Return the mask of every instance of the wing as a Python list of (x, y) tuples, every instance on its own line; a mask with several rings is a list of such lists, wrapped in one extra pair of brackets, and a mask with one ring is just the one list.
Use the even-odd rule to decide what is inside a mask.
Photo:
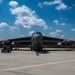
[(52, 47), (56, 47), (58, 42), (64, 41), (62, 40), (64, 39), (60, 39), (51, 37), (43, 36), (43, 46), (45, 47), (49, 47), (47, 48)]
[[(63, 41), (66, 39), (56, 38), (51, 37), (43, 36), (43, 47), (48, 48), (54, 48), (67, 47), (75, 47), (75, 41), (67, 41), (69, 42)], [(60, 46), (60, 44), (61, 44), (61, 45)]]
[[(31, 37), (24, 37), (22, 38), (10, 39), (14, 44), (13, 43), (13, 47), (21, 47), (19, 48), (23, 47), (21, 48), (26, 47), (31, 47)], [(64, 41), (62, 40), (64, 39), (60, 39), (51, 37), (43, 36), (43, 47), (56, 47), (58, 42)]]
[(14, 39), (10, 39), (11, 42), (12, 40), (13, 47), (21, 47), (19, 48), (27, 47), (31, 47), (31, 37), (30, 36), (28, 37), (18, 38)]
[[(64, 41), (64, 39), (56, 38), (51, 37), (43, 36), (43, 47), (46, 48), (55, 48), (59, 47), (57, 48), (62, 47), (75, 47), (75, 41), (69, 41), (70, 44), (66, 45), (60, 45), (62, 46), (56, 44), (58, 44), (59, 43), (63, 41)], [(30, 49), (31, 45), (31, 36), (27, 37), (20, 38), (10, 39), (11, 42), (12, 40), (13, 46), (14, 47), (22, 48), (25, 47), (29, 47)], [(0, 41), (0, 47), (2, 47), (2, 42), (3, 42), (5, 41)]]

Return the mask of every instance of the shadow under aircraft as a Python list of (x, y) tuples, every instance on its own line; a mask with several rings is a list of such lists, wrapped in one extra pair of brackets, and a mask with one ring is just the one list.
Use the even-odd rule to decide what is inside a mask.
[(75, 43), (75, 41), (69, 41), (64, 39), (51, 37), (45, 36), (43, 36), (41, 32), (37, 31), (33, 33), (32, 36), (20, 38), (10, 39), (5, 41), (1, 41), (3, 42), (3, 48), (1, 52), (3, 53), (4, 52), (11, 52), (10, 49), (11, 51), (14, 47), (15, 49), (19, 48), (17, 49), (22, 48), (31, 48), (31, 50), (34, 50), (37, 54), (38, 51), (42, 51), (44, 47), (45, 48), (55, 48), (68, 47), (73, 47), (73, 45), (71, 44)]

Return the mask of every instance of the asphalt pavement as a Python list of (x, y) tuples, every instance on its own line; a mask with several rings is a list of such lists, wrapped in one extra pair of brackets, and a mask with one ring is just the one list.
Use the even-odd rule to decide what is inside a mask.
[(12, 51), (12, 53), (0, 53), (0, 75), (75, 75), (75, 53), (74, 49), (73, 51), (69, 51), (63, 50), (65, 51), (43, 51), (39, 52), (39, 56), (38, 57), (34, 51)]

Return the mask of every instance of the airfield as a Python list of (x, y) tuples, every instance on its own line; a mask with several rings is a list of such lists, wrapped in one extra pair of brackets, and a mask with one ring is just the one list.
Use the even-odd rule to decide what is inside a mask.
[(53, 48), (49, 49), (49, 47), (47, 50), (39, 52), (39, 56), (38, 57), (34, 51), (29, 51), (31, 50), (26, 48), (24, 49), (23, 49), (12, 51), (12, 53), (0, 53), (0, 75), (75, 75), (75, 48), (70, 49), (68, 48)]

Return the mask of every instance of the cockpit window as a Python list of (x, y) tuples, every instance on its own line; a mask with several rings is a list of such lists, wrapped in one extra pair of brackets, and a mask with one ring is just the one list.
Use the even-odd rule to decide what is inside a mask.
[(39, 32), (35, 32), (35, 34), (42, 34)]
[(36, 32), (36, 34), (42, 34), (40, 32)]
[(43, 35), (39, 32), (35, 32), (31, 35), (38, 34)]

